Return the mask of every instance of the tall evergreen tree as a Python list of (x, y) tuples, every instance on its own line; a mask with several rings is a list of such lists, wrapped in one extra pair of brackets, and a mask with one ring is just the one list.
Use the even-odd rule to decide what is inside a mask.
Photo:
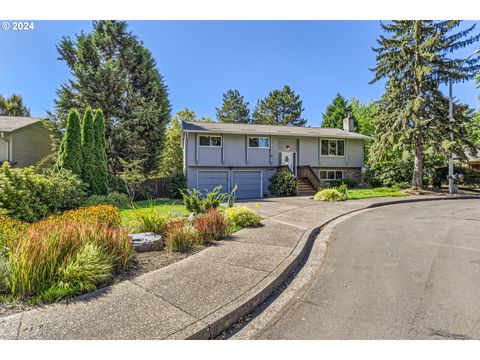
[(326, 112), (323, 114), (323, 118), (321, 126), (324, 128), (336, 128), (343, 129), (343, 121), (348, 115), (352, 116), (352, 108), (348, 101), (339, 93), (337, 93), (331, 104), (327, 108)]
[(4, 98), (0, 93), (0, 115), (5, 116), (17, 116), (30, 117), (30, 109), (25, 106), (23, 102), (23, 98), (19, 95), (15, 94), (12, 95), (8, 98)]
[(70, 170), (80, 178), (82, 178), (83, 159), (82, 154), (82, 139), (80, 119), (78, 112), (74, 109), (71, 109), (67, 121), (65, 133), (61, 142), (59, 156), (56, 167)]
[(98, 195), (106, 195), (108, 192), (108, 164), (106, 150), (105, 123), (102, 110), (97, 109), (93, 118), (94, 134), (95, 146), (94, 150), (95, 164), (96, 165), (95, 172), (95, 179), (93, 187), (93, 192)]
[(217, 118), (220, 122), (231, 123), (250, 123), (250, 114), (249, 103), (245, 101), (243, 97), (238, 90), (230, 90), (223, 94), (223, 103), (221, 108), (216, 108), (216, 112)]
[(95, 183), (96, 179), (97, 161), (95, 151), (96, 146), (95, 141), (95, 136), (92, 110), (89, 106), (85, 111), (81, 126), (82, 141), (81, 139), (82, 147), (82, 178), (84, 183), (88, 185), (88, 191), (91, 195), (96, 193)]
[(304, 109), (299, 96), (288, 86), (284, 86), (283, 90), (275, 90), (269, 93), (265, 99), (258, 101), (253, 114), (253, 123), (271, 125), (298, 126), (304, 126), (308, 120), (302, 118), (301, 114)]
[(71, 71), (72, 78), (57, 90), (58, 97), (55, 101), (55, 112), (50, 116), (55, 120), (59, 128), (64, 128), (66, 116), (70, 108), (84, 108), (89, 105), (102, 109), (105, 119), (108, 158), (110, 170), (115, 173), (121, 170), (119, 158), (129, 161), (135, 159), (141, 160), (142, 173), (146, 174), (156, 169), (158, 157), (162, 144), (166, 125), (170, 116), (171, 107), (168, 98), (167, 88), (151, 54), (143, 45), (127, 28), (127, 23), (123, 21), (94, 21), (92, 32), (82, 33), (72, 39), (64, 37), (57, 47), (60, 57)]
[(389, 37), (381, 35), (378, 41), (378, 47), (373, 49), (377, 54), (377, 63), (374, 69), (375, 75), (373, 82), (387, 77), (386, 90), (381, 100), (377, 124), (377, 139), (371, 150), (380, 157), (393, 149), (403, 149), (411, 152), (414, 157), (412, 180), (412, 188), (423, 188), (423, 164), (425, 147), (433, 143), (440, 144), (444, 142), (449, 150), (461, 155), (464, 151), (466, 138), (462, 134), (466, 117), (456, 118), (454, 126), (456, 143), (448, 142), (448, 100), (439, 90), (440, 84), (445, 83), (451, 78), (456, 82), (470, 79), (479, 68), (478, 58), (473, 58), (462, 65), (463, 60), (449, 57), (453, 51), (471, 44), (479, 40), (479, 35), (471, 35), (474, 26), (456, 31), (460, 21), (393, 21), (387, 24), (381, 24), (383, 30)]
[[(183, 170), (183, 149), (181, 144), (182, 138), (182, 127), (181, 125), (182, 121), (196, 121), (196, 115), (192, 110), (184, 109), (171, 118), (167, 130), (163, 148), (161, 153), (160, 166), (160, 174), (169, 176), (175, 173)], [(205, 118), (199, 120), (204, 122)]]

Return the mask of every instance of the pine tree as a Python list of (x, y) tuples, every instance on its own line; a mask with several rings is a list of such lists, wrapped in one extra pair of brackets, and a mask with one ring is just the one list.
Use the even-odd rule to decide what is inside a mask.
[(152, 55), (128, 29), (127, 23), (123, 21), (94, 21), (92, 31), (88, 33), (80, 33), (74, 40), (65, 36), (57, 46), (60, 59), (64, 61), (73, 76), (57, 90), (58, 97), (55, 101), (55, 112), (50, 115), (60, 129), (64, 128), (66, 115), (70, 108), (85, 108), (89, 105), (102, 109), (105, 121), (109, 168), (114, 173), (118, 173), (122, 168), (119, 162), (120, 158), (128, 161), (136, 159), (141, 160), (143, 174), (147, 174), (157, 168), (157, 162), (163, 139), (166, 125), (169, 119), (171, 106), (168, 97), (168, 91), (163, 79), (157, 70), (156, 63)]
[(20, 95), (14, 94), (8, 98), (4, 98), (1, 94), (0, 97), (0, 115), (5, 116), (17, 116), (30, 117), (30, 110), (23, 103), (23, 99)]
[(85, 112), (84, 115), (81, 128), (82, 140), (82, 178), (84, 183), (88, 185), (88, 192), (91, 194), (95, 194), (96, 168), (97, 168), (95, 152), (96, 148), (92, 109), (88, 107)]
[[(160, 166), (160, 174), (169, 176), (177, 172), (183, 171), (183, 151), (181, 143), (182, 135), (182, 127), (181, 125), (182, 121), (196, 121), (196, 116), (194, 112), (188, 109), (184, 109), (171, 118), (167, 130), (163, 148), (161, 153)], [(203, 117), (201, 121), (206, 120)]]
[(327, 108), (326, 112), (323, 114), (323, 118), (321, 126), (324, 128), (336, 128), (343, 129), (343, 121), (348, 115), (352, 116), (352, 108), (348, 101), (339, 93), (337, 93), (331, 104)]
[(271, 125), (298, 126), (304, 126), (308, 120), (302, 118), (301, 114), (304, 109), (300, 97), (291, 90), (289, 86), (284, 86), (283, 90), (275, 90), (269, 93), (265, 99), (258, 101), (253, 114), (253, 123)]
[(108, 192), (108, 165), (106, 149), (105, 127), (105, 123), (103, 113), (100, 109), (97, 109), (94, 116), (93, 120), (94, 134), (94, 140), (95, 144), (94, 153), (96, 167), (95, 170), (95, 179), (93, 187), (93, 192), (98, 195), (106, 195)]
[(377, 139), (371, 150), (378, 157), (394, 150), (404, 150), (413, 154), (414, 160), (412, 179), (412, 187), (418, 189), (423, 187), (423, 174), (424, 152), (429, 145), (447, 143), (447, 150), (462, 154), (465, 149), (463, 142), (467, 140), (462, 134), (465, 128), (464, 121), (468, 118), (463, 116), (455, 119), (456, 143), (449, 143), (448, 126), (448, 99), (439, 91), (439, 86), (452, 78), (454, 82), (469, 80), (479, 68), (478, 58), (473, 58), (462, 65), (463, 59), (449, 58), (453, 51), (479, 41), (480, 35), (471, 36), (474, 26), (458, 31), (453, 30), (460, 25), (460, 21), (393, 21), (387, 24), (381, 24), (383, 31), (391, 35), (387, 37), (381, 35), (378, 41), (379, 47), (373, 49), (377, 54), (376, 59), (375, 76), (372, 82), (387, 78), (386, 89), (379, 104), (380, 108), (377, 121)]
[(77, 110), (71, 108), (67, 121), (65, 133), (62, 140), (60, 148), (59, 157), (55, 167), (65, 169), (70, 170), (80, 178), (82, 178), (83, 159), (82, 158), (82, 140), (80, 118)]
[(220, 122), (231, 123), (250, 123), (250, 111), (248, 107), (249, 103), (245, 101), (243, 97), (238, 90), (230, 90), (223, 94), (223, 103), (221, 108), (216, 108), (216, 112), (217, 118)]

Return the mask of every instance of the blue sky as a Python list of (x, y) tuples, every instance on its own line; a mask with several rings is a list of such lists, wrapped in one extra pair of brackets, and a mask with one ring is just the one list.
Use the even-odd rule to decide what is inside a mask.
[[(187, 107), (194, 110), (198, 116), (215, 117), (215, 107), (221, 106), (222, 93), (231, 88), (236, 88), (243, 94), (253, 110), (257, 99), (265, 97), (269, 91), (287, 84), (301, 96), (305, 110), (303, 115), (311, 126), (319, 126), (326, 107), (338, 91), (348, 98), (356, 97), (362, 100), (378, 99), (383, 92), (384, 82), (368, 85), (373, 75), (369, 70), (375, 63), (375, 55), (371, 49), (380, 33), (379, 21), (130, 21), (130, 30), (149, 48), (156, 60), (158, 68), (169, 88), (170, 98), (174, 112)], [(88, 32), (91, 28), (91, 21), (36, 21), (34, 31), (0, 31), (0, 94), (6, 96), (17, 93), (22, 95), (33, 116), (46, 116), (46, 110), (52, 109), (56, 89), (70, 77), (68, 69), (58, 58), (55, 46), (63, 36), (73, 36), (83, 30)], [(480, 91), (472, 81), (454, 86), (455, 94), (459, 100), (478, 108)], [(472, 47), (458, 51), (458, 57), (465, 56), (480, 47), (480, 43)]]

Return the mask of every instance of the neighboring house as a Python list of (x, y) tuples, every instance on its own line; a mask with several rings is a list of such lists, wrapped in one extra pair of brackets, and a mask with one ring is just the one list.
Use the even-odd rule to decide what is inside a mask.
[(17, 167), (25, 167), (34, 165), (46, 156), (52, 153), (51, 131), (44, 126), (42, 118), (22, 117), (0, 116), (0, 164), (4, 162), (8, 162)]
[(370, 138), (353, 132), (353, 120), (348, 118), (344, 120), (344, 129), (240, 124), (221, 123), (183, 122), (184, 170), (186, 174), (188, 187), (202, 190), (210, 190), (220, 184), (223, 191), (230, 191), (234, 185), (238, 185), (237, 198), (254, 198), (268, 196), (269, 177), (277, 171), (291, 171), (298, 179), (297, 195), (309, 195), (315, 192), (320, 182), (336, 179), (349, 178), (361, 181), (364, 162), (364, 140)]
[(476, 155), (470, 156), (468, 158), (468, 165), (471, 170), (480, 171), (480, 153), (479, 151)]

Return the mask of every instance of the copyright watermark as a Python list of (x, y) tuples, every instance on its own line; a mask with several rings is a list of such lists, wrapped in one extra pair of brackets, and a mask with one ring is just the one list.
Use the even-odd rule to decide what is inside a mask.
[(7, 30), (18, 31), (30, 31), (35, 29), (35, 23), (32, 21), (5, 21), (1, 22), (1, 29), (7, 31)]

